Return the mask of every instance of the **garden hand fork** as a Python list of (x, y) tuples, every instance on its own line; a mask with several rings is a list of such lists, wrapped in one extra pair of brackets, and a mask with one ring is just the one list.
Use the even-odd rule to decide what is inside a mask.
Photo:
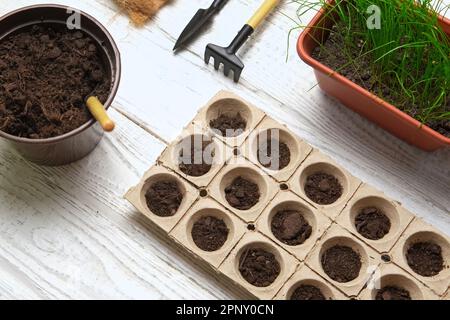
[(216, 45), (210, 44), (207, 45), (205, 53), (205, 63), (208, 64), (212, 56), (214, 60), (214, 66), (217, 71), (222, 63), (224, 67), (224, 73), (227, 77), (232, 70), (234, 74), (234, 81), (238, 82), (245, 66), (241, 60), (236, 55), (237, 52), (253, 33), (258, 26), (263, 22), (268, 15), (278, 4), (281, 0), (265, 0), (264, 2), (254, 15), (242, 29), (228, 47), (221, 47)]

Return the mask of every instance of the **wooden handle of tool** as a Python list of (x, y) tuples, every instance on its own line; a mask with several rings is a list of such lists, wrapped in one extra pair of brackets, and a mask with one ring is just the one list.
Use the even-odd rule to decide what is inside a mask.
[(115, 124), (109, 117), (103, 105), (99, 100), (97, 97), (89, 97), (86, 103), (89, 110), (93, 117), (99, 122), (101, 126), (106, 132), (110, 132), (114, 130), (115, 126)]
[(268, 15), (269, 13), (273, 11), (275, 7), (279, 4), (280, 0), (265, 0), (263, 4), (261, 6), (253, 16), (248, 22), (247, 24), (254, 28), (255, 29), (261, 24)]

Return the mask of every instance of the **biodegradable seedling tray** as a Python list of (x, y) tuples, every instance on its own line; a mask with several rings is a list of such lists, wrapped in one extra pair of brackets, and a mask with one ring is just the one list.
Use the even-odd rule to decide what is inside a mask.
[(301, 265), (294, 275), (290, 278), (279, 292), (275, 298), (277, 300), (291, 300), (293, 294), (298, 287), (303, 285), (306, 286), (313, 286), (320, 289), (323, 295), (326, 300), (346, 300), (346, 296), (334, 287), (327, 281), (312, 270), (306, 265)]
[[(380, 253), (388, 253), (401, 235), (414, 218), (414, 216), (406, 210), (398, 203), (388, 198), (381, 192), (373, 188), (366, 184), (363, 184), (347, 205), (336, 221), (343, 226), (354, 235), (372, 247)], [(381, 239), (377, 240), (370, 239), (359, 233), (354, 221), (362, 209), (368, 207), (375, 207), (380, 208), (389, 219), (391, 224), (389, 233)]]
[[(128, 191), (126, 197), (138, 210), (149, 218), (157, 231), (200, 266), (212, 273), (218, 280), (245, 297), (261, 299), (291, 299), (293, 292), (301, 285), (315, 286), (326, 299), (374, 299), (379, 288), (369, 289), (368, 285), (378, 276), (381, 283), (404, 286), (415, 299), (445, 299), (450, 283), (449, 268), (449, 239), (417, 218), (381, 192), (363, 183), (329, 158), (297, 137), (284, 126), (232, 93), (220, 92), (202, 109), (174, 143), (169, 145), (152, 168), (147, 171), (139, 184)], [(415, 274), (406, 261), (405, 254), (408, 246), (418, 240), (434, 241), (441, 247), (445, 268), (434, 277), (423, 277)], [(209, 171), (199, 176), (189, 176), (179, 167), (180, 143), (191, 140), (192, 136), (200, 137), (212, 145), (214, 160)], [(259, 163), (257, 140), (262, 131), (280, 129), (278, 139), (288, 147), (291, 155), (289, 164), (280, 170), (269, 170)], [(390, 230), (379, 240), (366, 239), (357, 232), (354, 221), (355, 215), (367, 206), (377, 207), (390, 220)], [(149, 207), (146, 195), (150, 190), (154, 193), (155, 182), (175, 182), (179, 191), (177, 210), (167, 217), (157, 215)], [(333, 261), (329, 249), (337, 247), (350, 249), (362, 266), (353, 279), (340, 282), (330, 275), (329, 263), (324, 268), (323, 261)], [(225, 112), (232, 116), (238, 112), (246, 122), (246, 130), (236, 137), (226, 138), (210, 128), (210, 123)], [(325, 205), (314, 202), (305, 191), (310, 176), (320, 174), (319, 191), (329, 192), (329, 184), (341, 185), (341, 193), (333, 203)], [(255, 187), (260, 199), (248, 209), (238, 209), (229, 202), (231, 192), (234, 197), (246, 199), (248, 194), (255, 195)], [(238, 178), (249, 182), (251, 193), (230, 187)], [(262, 280), (253, 275), (258, 266), (262, 256), (265, 266), (270, 266)], [(163, 191), (159, 201), (165, 201)]]
[(391, 263), (380, 266), (378, 271), (374, 273), (367, 287), (363, 291), (360, 296), (360, 300), (375, 300), (378, 290), (375, 288), (396, 287), (400, 286), (408, 291), (412, 300), (437, 300), (440, 298), (428, 288), (422, 284), (414, 280), (414, 278), (405, 271)]

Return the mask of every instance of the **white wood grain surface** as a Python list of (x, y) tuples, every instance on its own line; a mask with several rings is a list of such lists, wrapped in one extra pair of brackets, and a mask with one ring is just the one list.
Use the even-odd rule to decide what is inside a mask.
[[(118, 124), (117, 132), (107, 136), (94, 153), (78, 163), (60, 168), (43, 168), (28, 163), (8, 147), (4, 141), (0, 141), (0, 298), (47, 299), (70, 298), (86, 299), (99, 298), (124, 299), (217, 299), (236, 298), (229, 291), (174, 250), (151, 232), (147, 221), (133, 210), (122, 198), (126, 190), (136, 183), (145, 170), (151, 165), (167, 143), (174, 139), (202, 105), (219, 90), (226, 89), (236, 92), (288, 126), (302, 138), (331, 156), (356, 176), (378, 188), (403, 203), (405, 207), (450, 235), (450, 149), (434, 153), (425, 153), (403, 143), (324, 95), (316, 88), (312, 70), (298, 59), (295, 49), (298, 30), (291, 35), (291, 49), (287, 49), (289, 30), (296, 25), (288, 17), (295, 17), (297, 5), (285, 2), (242, 50), (246, 65), (241, 83), (236, 85), (204, 64), (202, 58), (205, 45), (209, 42), (227, 44), (261, 1), (232, 0), (224, 9), (211, 28), (185, 52), (173, 56), (171, 49), (181, 29), (200, 6), (206, 7), (211, 0), (186, 1), (174, 0), (143, 29), (136, 29), (119, 13), (111, 0), (59, 0), (54, 2), (79, 8), (98, 18), (111, 31), (122, 53), (123, 69), (122, 84), (111, 113)], [(19, 7), (42, 2), (37, 0), (0, 1), (0, 16)]]

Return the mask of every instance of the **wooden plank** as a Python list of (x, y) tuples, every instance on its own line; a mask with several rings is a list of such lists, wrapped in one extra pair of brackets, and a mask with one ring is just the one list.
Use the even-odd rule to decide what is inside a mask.
[(113, 110), (111, 114), (118, 124), (118, 130), (106, 137), (92, 155), (72, 165), (59, 168), (38, 167), (23, 160), (1, 140), (0, 145), (0, 252), (0, 298), (75, 298), (79, 299), (106, 298), (182, 299), (227, 298), (231, 296), (226, 290), (217, 285), (216, 281), (165, 244), (149, 230), (149, 222), (138, 213), (122, 198), (127, 189), (136, 183), (166, 146)]

